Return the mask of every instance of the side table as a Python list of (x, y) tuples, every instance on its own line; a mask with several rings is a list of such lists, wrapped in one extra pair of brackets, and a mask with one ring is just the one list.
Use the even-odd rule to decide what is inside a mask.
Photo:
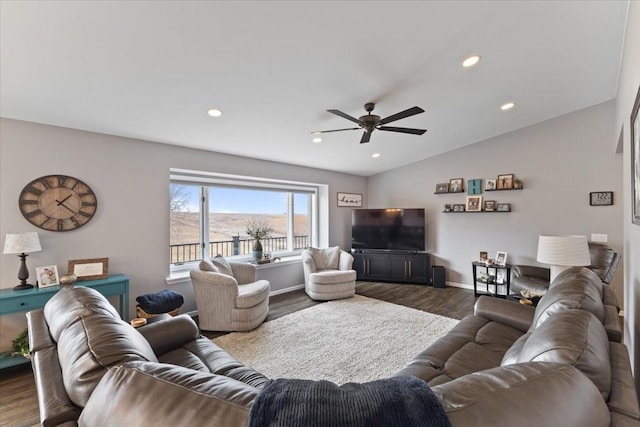
[[(510, 293), (511, 265), (507, 264), (500, 266), (494, 264), (488, 265), (483, 262), (476, 261), (472, 263), (474, 286), (474, 297), (481, 295), (490, 295), (495, 297), (506, 298)], [(498, 292), (499, 285), (506, 287), (506, 291), (503, 295)], [(482, 273), (496, 278), (487, 280), (481, 277)], [(484, 290), (478, 290), (478, 284), (484, 285)], [(493, 292), (490, 288), (493, 287)]]

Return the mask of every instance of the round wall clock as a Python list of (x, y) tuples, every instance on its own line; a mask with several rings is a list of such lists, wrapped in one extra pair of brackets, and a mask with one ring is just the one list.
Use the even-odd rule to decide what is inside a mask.
[(31, 223), (39, 228), (51, 231), (68, 231), (76, 229), (84, 225), (95, 215), (97, 208), (97, 197), (90, 187), (79, 179), (63, 175), (47, 175), (36, 179), (26, 185), (19, 196), (19, 208), (24, 217)]

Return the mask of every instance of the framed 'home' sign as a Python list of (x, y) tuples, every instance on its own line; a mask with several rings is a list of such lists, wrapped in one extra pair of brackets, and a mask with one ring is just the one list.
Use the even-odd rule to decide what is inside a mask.
[(362, 207), (362, 194), (345, 193), (337, 192), (337, 207)]

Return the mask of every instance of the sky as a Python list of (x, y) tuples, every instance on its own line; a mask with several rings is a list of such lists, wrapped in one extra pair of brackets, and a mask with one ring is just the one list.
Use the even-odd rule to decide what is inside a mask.
[[(286, 194), (272, 191), (249, 190), (233, 188), (217, 188), (210, 188), (209, 199), (211, 213), (231, 213), (282, 214), (287, 212), (287, 201)], [(200, 187), (196, 185), (180, 185), (183, 189), (183, 193), (187, 201), (187, 207), (185, 210), (191, 212), (199, 212), (199, 206), (198, 199), (199, 197)], [(307, 214), (306, 195), (296, 195), (294, 199), (296, 214)]]

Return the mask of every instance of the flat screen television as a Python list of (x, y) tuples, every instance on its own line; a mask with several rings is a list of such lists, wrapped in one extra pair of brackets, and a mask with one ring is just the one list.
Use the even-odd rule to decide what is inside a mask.
[(353, 209), (352, 214), (352, 250), (383, 251), (425, 251), (425, 210), (421, 208), (413, 208), (411, 209)]

